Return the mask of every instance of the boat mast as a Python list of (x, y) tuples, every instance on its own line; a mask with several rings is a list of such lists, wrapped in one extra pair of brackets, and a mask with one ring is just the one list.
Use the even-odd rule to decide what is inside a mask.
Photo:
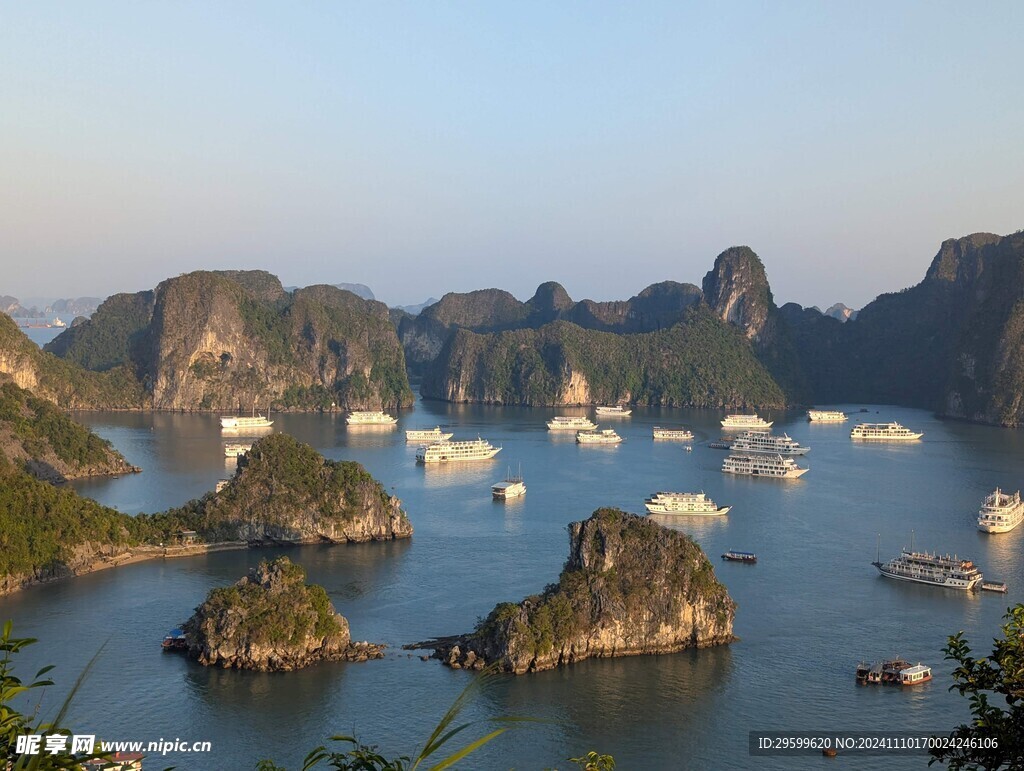
[(878, 533), (876, 543), (876, 563), (880, 561), (880, 533)]

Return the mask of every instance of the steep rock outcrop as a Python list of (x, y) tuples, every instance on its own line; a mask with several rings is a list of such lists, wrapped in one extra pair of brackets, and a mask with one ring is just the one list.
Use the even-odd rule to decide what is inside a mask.
[(599, 509), (586, 521), (569, 524), (570, 554), (557, 583), (519, 603), (499, 604), (472, 634), (437, 643), (434, 655), (452, 667), (477, 669), (496, 662), (502, 670), (518, 674), (554, 668), (588, 658), (670, 653), (690, 648), (700, 648), (731, 643), (735, 605), (701, 548), (683, 533), (665, 528), (649, 519), (614, 509)]
[(64, 332), (47, 347), (54, 353), (93, 369), (125, 368), (150, 394), (155, 409), (229, 411), (267, 405), (280, 409), (330, 409), (397, 408), (411, 405), (413, 397), (405, 372), (404, 357), (385, 305), (330, 286), (313, 286), (286, 293), (277, 278), (265, 271), (199, 271), (163, 281), (155, 291), (112, 297), (90, 320)]
[(383, 487), (357, 462), (326, 460), (311, 447), (285, 434), (275, 434), (257, 441), (248, 453), (239, 459), (236, 473), (223, 490), (154, 517), (153, 521), (171, 533), (182, 526), (195, 530), (207, 541), (246, 541), (253, 544), (345, 543), (388, 540), (410, 537), (413, 531), (399, 499), (387, 494)]
[(715, 318), (708, 309), (695, 304), (685, 311), (681, 323), (658, 332), (624, 335), (585, 329), (561, 320), (540, 328), (485, 334), (456, 330), (422, 380), (421, 392), (425, 397), (449, 401), (546, 406), (622, 402), (643, 405), (717, 407), (781, 407), (787, 402), (784, 394), (741, 333)]
[(266, 671), (289, 671), (327, 660), (349, 660), (360, 661), (383, 657), (383, 646), (366, 643), (352, 643), (348, 621), (334, 609), (323, 587), (305, 584), (305, 571), (285, 556), (270, 562), (264, 561), (232, 587), (213, 589), (184, 626), (190, 655), (205, 666)]
[(720, 319), (740, 328), (749, 339), (757, 341), (764, 335), (774, 304), (764, 267), (758, 256), (748, 246), (738, 246), (724, 251), (716, 258), (713, 268), (705, 276), (702, 283), (704, 301)]
[(9, 382), (0, 385), (0, 453), (38, 478), (45, 481), (62, 482), (71, 479), (92, 476), (125, 474), (141, 470), (131, 464), (106, 441), (74, 421), (52, 404)]

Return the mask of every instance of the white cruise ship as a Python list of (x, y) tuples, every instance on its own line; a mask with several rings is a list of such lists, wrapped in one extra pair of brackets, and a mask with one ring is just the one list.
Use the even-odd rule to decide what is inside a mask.
[(220, 421), (222, 429), (235, 429), (266, 428), (272, 426), (273, 421), (263, 415), (259, 415), (254, 413), (252, 416), (221, 416)]
[(229, 443), (224, 446), (224, 453), (225, 457), (232, 458), (232, 457), (236, 458), (247, 453), (251, 450), (252, 445), (233, 443)]
[(808, 417), (811, 422), (843, 422), (849, 418), (845, 413), (840, 411), (816, 410), (808, 410)]
[(600, 416), (608, 416), (612, 417), (617, 416), (623, 417), (630, 416), (632, 411), (631, 409), (627, 409), (620, 405), (613, 406), (597, 406), (595, 409), (595, 413)]
[(381, 411), (352, 411), (346, 418), (346, 423), (350, 425), (395, 425), (398, 419)]
[(454, 434), (443, 432), (439, 426), (432, 429), (422, 430), (406, 430), (406, 440), (409, 442), (417, 441), (418, 442), (432, 442), (445, 441), (451, 439)]
[(756, 414), (731, 414), (721, 421), (721, 426), (726, 429), (766, 429), (772, 426), (773, 421), (764, 421), (761, 417)]
[(1003, 492), (998, 488), (985, 498), (977, 520), (979, 530), (989, 533), (1002, 533), (1010, 531), (1019, 525), (1024, 518), (1024, 505), (1019, 491), (1011, 495)]
[(872, 563), (883, 576), (894, 579), (964, 590), (972, 590), (983, 581), (983, 573), (970, 561), (948, 556), (910, 551), (904, 549), (900, 556), (883, 563), (879, 561)]
[(557, 416), (546, 423), (549, 430), (571, 430), (575, 431), (586, 430), (591, 430), (596, 428), (596, 424), (584, 416)]
[(890, 441), (908, 441), (920, 439), (924, 432), (913, 432), (896, 422), (889, 423), (866, 423), (855, 425), (851, 431), (851, 438), (856, 439)]
[(730, 454), (723, 463), (722, 472), (727, 473), (760, 477), (783, 478), (798, 478), (809, 470), (798, 465), (790, 457), (786, 457), (776, 454), (743, 453), (741, 454)]
[(423, 463), (429, 463), (453, 461), (468, 461), (487, 460), (493, 458), (502, 448), (491, 445), (488, 441), (478, 437), (478, 440), (458, 441), (444, 441), (422, 446), (416, 452), (416, 461)]
[(656, 425), (653, 429), (653, 439), (662, 439), (688, 441), (692, 441), (695, 435), (690, 431), (682, 427), (677, 429), (659, 427)]
[(590, 430), (577, 432), (576, 437), (576, 442), (580, 444), (617, 444), (623, 441), (622, 437), (617, 434), (613, 429), (605, 429), (603, 430)]
[(810, 451), (810, 447), (802, 446), (786, 434), (774, 435), (767, 430), (749, 430), (740, 435), (731, 443), (730, 449), (737, 452), (752, 453), (770, 453), (780, 455), (803, 455)]
[(645, 501), (645, 506), (650, 513), (709, 516), (726, 515), (732, 508), (728, 506), (720, 507), (703, 493), (681, 492), (657, 492)]

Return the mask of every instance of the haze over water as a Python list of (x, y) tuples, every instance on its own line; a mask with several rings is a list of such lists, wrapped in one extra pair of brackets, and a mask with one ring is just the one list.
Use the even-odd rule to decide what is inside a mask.
[[(354, 733), (390, 754), (412, 754), (471, 676), (401, 650), (401, 644), (468, 630), (498, 602), (519, 600), (556, 580), (568, 551), (566, 525), (605, 505), (642, 513), (644, 497), (658, 490), (702, 490), (733, 511), (725, 518), (678, 517), (672, 524), (700, 542), (738, 606), (734, 631), (741, 641), (727, 647), (663, 656), (588, 661), (552, 672), (504, 678), (470, 705), (470, 718), (522, 715), (552, 720), (499, 738), (466, 768), (565, 768), (565, 758), (594, 749), (615, 755), (619, 768), (818, 768), (822, 758), (750, 758), (747, 732), (754, 729), (947, 731), (968, 717), (966, 700), (947, 692), (950, 668), (940, 653), (948, 634), (964, 629), (976, 650), (987, 651), (1007, 605), (1024, 601), (1023, 530), (991, 537), (975, 530), (975, 515), (983, 497), (997, 485), (1015, 491), (1024, 481), (1024, 435), (1014, 431), (938, 420), (925, 411), (879, 406), (852, 419), (899, 421), (926, 434), (920, 444), (892, 445), (851, 443), (848, 424), (810, 425), (801, 412), (772, 413), (776, 426), (813, 450), (798, 462), (812, 469), (800, 481), (753, 480), (720, 474), (724, 452), (703, 445), (719, 436), (720, 411), (635, 410), (633, 418), (604, 421), (626, 437), (623, 445), (581, 447), (544, 427), (549, 416), (582, 411), (417, 403), (393, 431), (347, 429), (341, 416), (275, 415), (275, 427), (311, 444), (330, 458), (357, 460), (401, 499), (416, 530), (412, 540), (394, 543), (252, 550), (126, 566), (0, 598), (0, 619), (14, 618), (18, 634), (41, 638), (18, 663), (24, 670), (54, 662), (58, 684), (43, 701), (51, 711), (97, 648), (109, 641), (66, 722), (109, 739), (212, 741), (212, 755), (168, 756), (165, 762), (189, 769), (249, 769), (263, 756), (296, 768), (307, 751), (336, 733)], [(261, 560), (285, 553), (303, 565), (350, 623), (354, 639), (388, 643), (384, 661), (324, 664), (286, 675), (213, 670), (159, 650), (161, 636), (189, 615), (210, 588), (233, 583)], [(217, 416), (155, 413), (80, 413), (75, 416), (115, 444), (143, 474), (76, 483), (78, 491), (126, 512), (158, 511), (204, 494), (235, 468), (223, 458)], [(879, 532), (883, 560), (909, 544), (912, 529), (917, 547), (970, 556), (990, 578), (1008, 582), (1009, 595), (969, 594), (883, 580), (872, 566)], [(491, 463), (417, 467), (403, 431), (450, 425), (462, 439), (480, 435), (505, 448)], [(931, 665), (937, 678), (919, 688), (857, 687), (852, 676), (856, 662), (896, 654)], [(488, 487), (520, 464), (529, 490), (524, 500), (492, 503)], [(652, 441), (651, 426), (681, 424), (698, 433), (692, 454), (678, 442)], [(851, 764), (858, 768), (926, 768), (925, 757), (873, 758)], [(719, 555), (730, 547), (758, 552), (756, 566), (720, 562)]]

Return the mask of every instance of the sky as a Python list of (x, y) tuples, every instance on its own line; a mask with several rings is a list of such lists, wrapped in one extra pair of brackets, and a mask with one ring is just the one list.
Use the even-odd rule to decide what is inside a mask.
[(1010, 233), (1024, 227), (1024, 59), (1021, 52), (1024, 4), (944, 2), (419, 2), (0, 2), (0, 295), (83, 296), (153, 288), (161, 279), (195, 269), (264, 268), (287, 284), (363, 282), (389, 304), (414, 303), (449, 292), (499, 286), (526, 300), (543, 280), (559, 280), (575, 299), (623, 299), (662, 279), (699, 283), (717, 254), (732, 245), (749, 244), (763, 259), (777, 302), (860, 307), (878, 294), (918, 283), (943, 240), (980, 231)]

